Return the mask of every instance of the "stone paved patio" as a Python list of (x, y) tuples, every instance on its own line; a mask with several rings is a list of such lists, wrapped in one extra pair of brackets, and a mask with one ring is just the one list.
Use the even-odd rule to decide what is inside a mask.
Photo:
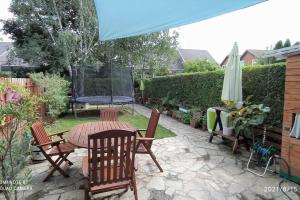
[[(232, 155), (230, 147), (223, 145), (221, 139), (214, 139), (212, 144), (208, 143), (208, 133), (191, 128), (176, 121), (166, 116), (162, 115), (159, 123), (177, 134), (176, 137), (157, 140), (154, 143), (154, 151), (164, 171), (161, 174), (148, 155), (137, 155), (138, 168), (137, 175), (138, 195), (140, 200), (210, 200), (262, 200), (285, 199), (282, 193), (276, 190), (281, 179), (274, 175), (269, 175), (263, 179), (250, 173), (245, 170), (248, 154), (243, 152), (241, 155)], [(81, 157), (86, 155), (86, 150), (79, 149), (69, 158), (75, 163), (70, 169), (71, 178), (64, 178), (61, 176), (55, 176), (45, 183), (42, 182), (42, 178), (45, 177), (48, 166), (47, 162), (31, 165), (33, 180), (33, 190), (23, 194), (24, 198), (32, 200), (38, 199), (45, 200), (83, 200), (83, 191), (78, 189), (83, 180), (80, 173)], [(129, 200), (133, 199), (132, 191), (125, 192), (121, 190), (113, 192), (97, 195), (95, 199), (107, 199), (114, 200), (116, 199)], [(294, 199), (300, 200), (300, 190), (299, 185), (289, 182), (285, 182), (284, 187), (297, 187), (299, 191), (287, 193)], [(146, 116), (150, 116), (150, 110), (136, 104), (136, 111)], [(266, 192), (269, 188), (273, 192)]]

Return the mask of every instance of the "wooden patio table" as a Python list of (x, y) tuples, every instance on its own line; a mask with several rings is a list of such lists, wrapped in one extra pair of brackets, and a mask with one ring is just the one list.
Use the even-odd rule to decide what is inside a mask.
[(110, 130), (119, 130), (117, 129), (123, 130), (136, 131), (137, 129), (132, 127), (132, 126), (125, 122), (113, 121), (99, 121), (95, 122), (90, 122), (81, 124), (76, 126), (70, 130), (70, 133), (68, 138), (68, 142), (80, 148), (88, 148), (88, 135), (105, 131)]

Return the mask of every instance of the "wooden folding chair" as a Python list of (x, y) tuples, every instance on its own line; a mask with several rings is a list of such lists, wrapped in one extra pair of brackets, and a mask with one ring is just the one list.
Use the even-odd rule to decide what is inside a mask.
[[(73, 165), (73, 163), (69, 160), (67, 158), (70, 153), (74, 152), (75, 146), (65, 141), (64, 137), (63, 139), (63, 134), (68, 131), (65, 131), (49, 135), (47, 133), (44, 128), (43, 123), (38, 121), (34, 123), (31, 127), (32, 134), (35, 140), (35, 145), (38, 147), (45, 157), (50, 163), (52, 168), (50, 172), (48, 174), (43, 181), (47, 181), (50, 176), (56, 171), (57, 171), (62, 175), (65, 177), (69, 177), (69, 176), (60, 166), (65, 160), (66, 164)], [(51, 140), (54, 136), (58, 136), (60, 139), (56, 141)], [(55, 159), (52, 157), (56, 156), (57, 158)]]
[[(160, 115), (159, 111), (157, 109), (153, 109), (151, 113), (151, 114), (147, 129), (138, 129), (138, 133), (139, 137), (137, 139), (136, 153), (139, 154), (149, 154), (161, 172), (163, 172), (163, 170), (159, 164), (154, 154), (151, 149), (152, 143), (155, 138), (154, 138)], [(141, 131), (146, 131), (145, 136), (142, 135)]]
[(119, 111), (118, 109), (101, 109), (100, 112), (100, 120), (103, 121), (117, 121), (118, 117)]
[(134, 131), (120, 130), (109, 130), (107, 131), (93, 134), (88, 136), (88, 156), (83, 158), (82, 165), (82, 172), (85, 177), (87, 177), (87, 183), (85, 186), (85, 198), (90, 199), (89, 193), (93, 194), (120, 189), (128, 189), (128, 187), (135, 192), (134, 193), (135, 200), (137, 200), (137, 192), (134, 167), (135, 157), (136, 134)]

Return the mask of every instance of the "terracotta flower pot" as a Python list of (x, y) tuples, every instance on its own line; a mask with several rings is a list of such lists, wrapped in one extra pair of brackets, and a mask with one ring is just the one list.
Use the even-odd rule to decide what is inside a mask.
[(197, 119), (193, 118), (190, 120), (190, 126), (194, 128), (198, 128), (199, 126), (199, 121)]

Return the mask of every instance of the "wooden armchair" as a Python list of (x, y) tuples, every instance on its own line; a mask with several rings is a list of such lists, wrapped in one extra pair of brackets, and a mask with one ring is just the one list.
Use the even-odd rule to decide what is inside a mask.
[(129, 186), (134, 192), (135, 200), (137, 200), (137, 192), (134, 167), (135, 157), (136, 133), (134, 131), (120, 130), (109, 130), (107, 131), (93, 134), (88, 136), (88, 156), (83, 158), (82, 165), (82, 173), (87, 179), (87, 183), (85, 186), (85, 198), (90, 199), (89, 193), (93, 194), (120, 189), (128, 189)]
[[(161, 172), (163, 172), (163, 170), (159, 164), (154, 154), (151, 149), (152, 143), (155, 138), (154, 138), (160, 115), (159, 111), (157, 109), (153, 109), (151, 113), (151, 116), (148, 125), (147, 129), (138, 129), (138, 133), (139, 137), (137, 139), (136, 153), (139, 154), (149, 154)], [(144, 137), (141, 132), (146, 132)]]
[(100, 110), (100, 120), (103, 121), (117, 121), (118, 117), (119, 111), (118, 109), (104, 109)]
[[(68, 131), (65, 131), (48, 135), (44, 128), (43, 123), (38, 121), (34, 123), (31, 127), (32, 134), (35, 140), (34, 144), (38, 147), (45, 157), (50, 163), (52, 167), (51, 171), (48, 174), (43, 181), (47, 181), (50, 176), (56, 171), (57, 171), (62, 175), (65, 177), (69, 177), (69, 176), (60, 166), (65, 160), (66, 164), (73, 165), (73, 163), (69, 160), (67, 158), (70, 153), (74, 152), (75, 146), (65, 141), (64, 137), (63, 139), (63, 134)], [(54, 141), (51, 139), (55, 136), (56, 136), (60, 138), (59, 140)], [(58, 157), (54, 160), (53, 158), (54, 156)]]

